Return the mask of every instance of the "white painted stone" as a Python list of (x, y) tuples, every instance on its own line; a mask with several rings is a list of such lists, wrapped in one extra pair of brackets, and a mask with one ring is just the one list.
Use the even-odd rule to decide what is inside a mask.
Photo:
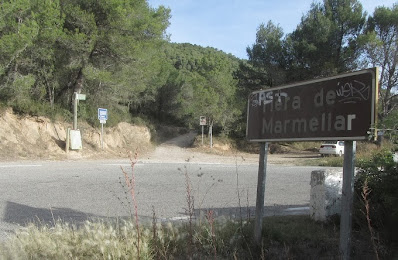
[(317, 221), (326, 221), (330, 216), (341, 213), (342, 178), (343, 174), (342, 171), (330, 169), (313, 171), (312, 170), (311, 177), (311, 182), (310, 205), (310, 214), (311, 218)]

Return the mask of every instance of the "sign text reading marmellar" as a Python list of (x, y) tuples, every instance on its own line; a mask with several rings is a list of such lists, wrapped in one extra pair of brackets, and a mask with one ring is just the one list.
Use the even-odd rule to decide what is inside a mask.
[(345, 140), (362, 140), (367, 138), (369, 129), (375, 124), (375, 110), (377, 98), (376, 69), (370, 69), (312, 81), (254, 92), (249, 96), (248, 105), (247, 138), (251, 141), (270, 141), (307, 140), (330, 140), (334, 139)]

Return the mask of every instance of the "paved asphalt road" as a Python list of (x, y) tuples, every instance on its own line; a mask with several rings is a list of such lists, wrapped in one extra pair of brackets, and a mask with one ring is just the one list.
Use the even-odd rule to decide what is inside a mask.
[[(104, 161), (68, 161), (56, 162), (50, 161), (36, 162), (0, 163), (0, 239), (4, 239), (12, 230), (29, 222), (40, 220), (45, 223), (52, 223), (53, 219), (61, 218), (68, 222), (79, 223), (91, 218), (104, 218), (113, 219), (130, 216), (133, 207), (131, 197), (126, 188), (124, 176), (120, 166), (131, 176), (132, 169), (128, 160), (106, 160)], [(230, 164), (168, 163), (138, 162), (134, 167), (138, 213), (142, 220), (151, 219), (154, 209), (157, 219), (186, 219), (187, 198), (186, 174), (192, 186), (191, 194), (194, 198), (196, 214), (210, 208), (219, 216), (241, 216), (254, 215), (256, 195), (258, 164)], [(310, 172), (321, 167), (307, 167), (268, 165), (267, 172), (265, 202), (267, 215), (308, 213), (310, 194)]]

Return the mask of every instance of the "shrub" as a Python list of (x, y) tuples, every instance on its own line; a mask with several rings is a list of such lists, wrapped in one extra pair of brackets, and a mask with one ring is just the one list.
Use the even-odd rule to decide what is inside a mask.
[[(355, 189), (357, 194), (357, 198), (361, 198), (361, 194), (366, 181), (370, 192), (368, 199), (370, 203), (370, 218), (374, 227), (379, 230), (384, 229), (394, 240), (398, 240), (398, 233), (396, 231), (398, 227), (398, 166), (396, 162), (394, 162), (392, 153), (388, 150), (382, 150), (375, 152), (369, 159), (359, 159), (357, 165), (359, 169), (355, 185)], [(357, 211), (355, 216), (357, 221), (357, 224), (364, 223), (364, 208), (363, 203), (357, 203), (361, 200), (358, 200), (356, 204)]]

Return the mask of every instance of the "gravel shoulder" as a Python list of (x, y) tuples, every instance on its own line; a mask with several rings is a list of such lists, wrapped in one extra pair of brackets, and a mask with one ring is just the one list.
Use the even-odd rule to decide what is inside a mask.
[[(258, 164), (259, 159), (259, 155), (241, 152), (232, 152), (222, 155), (216, 154), (216, 152), (204, 152), (194, 148), (190, 148), (197, 134), (196, 132), (192, 131), (188, 133), (169, 140), (157, 146), (153, 152), (149, 153), (144, 157), (141, 157), (141, 161), (146, 162), (154, 162), (175, 163), (188, 162), (192, 163), (231, 164)], [(313, 153), (304, 153), (296, 154), (290, 153), (288, 154), (268, 154), (268, 158), (267, 162), (271, 164), (296, 165), (300, 160), (314, 158), (318, 157), (320, 155)]]

